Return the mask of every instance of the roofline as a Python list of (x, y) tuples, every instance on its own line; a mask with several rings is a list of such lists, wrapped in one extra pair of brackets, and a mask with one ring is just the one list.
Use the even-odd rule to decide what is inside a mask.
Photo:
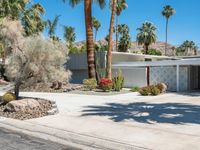
[(167, 60), (157, 61), (153, 61), (137, 62), (123, 62), (115, 63), (111, 66), (113, 66), (113, 68), (117, 68), (121, 67), (125, 68), (126, 67), (130, 68), (131, 67), (139, 67), (154, 66), (170, 66), (185, 65), (200, 65), (200, 59), (186, 59), (182, 60)]

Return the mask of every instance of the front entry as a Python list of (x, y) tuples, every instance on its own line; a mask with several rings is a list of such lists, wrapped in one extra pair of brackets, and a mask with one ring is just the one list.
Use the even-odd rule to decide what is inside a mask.
[(190, 90), (200, 90), (200, 66), (191, 66), (190, 69)]

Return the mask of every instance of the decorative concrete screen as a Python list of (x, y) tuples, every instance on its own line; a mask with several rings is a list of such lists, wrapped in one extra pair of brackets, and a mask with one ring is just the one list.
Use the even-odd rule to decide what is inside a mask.
[[(151, 67), (150, 72), (150, 80), (151, 84), (154, 84), (162, 82), (167, 84), (168, 86), (168, 90), (171, 91), (176, 91), (176, 67), (170, 66), (165, 66), (161, 67)], [(180, 91), (184, 91), (188, 90), (188, 67), (182, 67), (181, 65), (180, 69), (180, 73), (179, 82)]]

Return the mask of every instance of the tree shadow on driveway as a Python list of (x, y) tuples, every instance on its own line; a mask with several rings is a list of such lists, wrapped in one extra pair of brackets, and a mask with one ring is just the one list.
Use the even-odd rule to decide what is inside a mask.
[(196, 105), (179, 103), (163, 103), (159, 104), (151, 103), (140, 102), (138, 103), (121, 104), (119, 103), (107, 103), (106, 105), (102, 106), (87, 106), (82, 112), (82, 116), (106, 116), (108, 117), (115, 122), (119, 122), (127, 120), (131, 120), (142, 123), (150, 123), (154, 122), (161, 123), (182, 124), (189, 123), (196, 124), (200, 124), (200, 105)]

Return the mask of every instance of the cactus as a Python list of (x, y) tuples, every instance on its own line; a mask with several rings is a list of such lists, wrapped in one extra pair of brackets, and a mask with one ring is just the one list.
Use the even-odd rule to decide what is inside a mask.
[(124, 85), (124, 78), (122, 74), (122, 71), (120, 70), (118, 70), (118, 72), (114, 78), (113, 79), (113, 89), (116, 91), (118, 91), (122, 90), (122, 89)]
[(10, 102), (14, 100), (16, 100), (16, 98), (15, 94), (14, 94), (11, 92), (7, 92), (2, 96), (2, 100), (5, 104)]

